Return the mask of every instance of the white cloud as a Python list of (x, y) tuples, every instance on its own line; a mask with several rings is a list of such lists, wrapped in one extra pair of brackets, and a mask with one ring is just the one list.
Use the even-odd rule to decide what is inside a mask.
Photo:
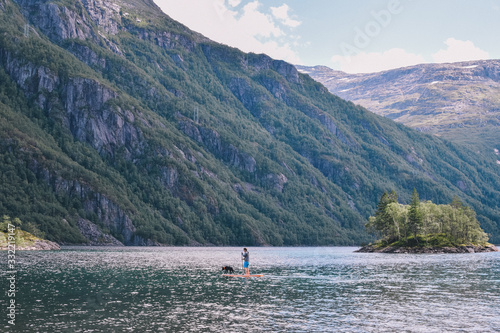
[(233, 8), (234, 7), (238, 6), (241, 2), (241, 0), (228, 0), (229, 6), (230, 4)]
[(285, 34), (283, 32), (275, 23), (270, 16), (263, 13), (259, 11), (259, 7), (261, 7), (260, 1), (253, 1), (244, 6), (243, 10), (243, 14), (240, 19), (234, 21), (238, 24), (234, 26), (243, 31), (241, 31), (254, 36), (271, 37), (279, 37)]
[[(240, 4), (242, 0), (229, 0), (226, 4), (225, 0), (204, 1), (196, 0), (153, 0), (167, 15), (184, 24), (193, 30), (201, 33), (212, 40), (236, 47), (246, 52), (265, 53), (274, 58), (285, 60), (292, 63), (302, 63), (293, 47), (293, 42), (284, 31), (292, 27), (286, 23), (294, 25), (294, 20), (288, 21), (266, 13), (260, 1), (256, 0), (249, 2), (239, 9), (234, 8)], [(288, 17), (288, 9), (286, 9), (286, 17)], [(283, 15), (282, 10), (277, 15)]]
[(300, 25), (302, 22), (293, 19), (289, 16), (288, 12), (290, 8), (287, 4), (283, 4), (282, 6), (278, 7), (271, 7), (272, 15), (276, 18), (280, 20), (284, 25), (294, 28)]
[(448, 38), (444, 43), (448, 48), (442, 49), (431, 55), (427, 60), (421, 55), (411, 53), (399, 48), (395, 48), (382, 52), (363, 52), (353, 47), (344, 49), (344, 56), (336, 55), (331, 58), (332, 62), (336, 64), (335, 68), (338, 68), (343, 71), (349, 73), (368, 73), (403, 67), (432, 62), (435, 63), (447, 63), (476, 60), (489, 59), (489, 53), (477, 47), (470, 41), (463, 41), (452, 38)]
[(402, 49), (398, 48), (394, 48), (382, 53), (374, 52), (369, 53), (363, 52), (350, 56), (343, 56), (337, 55), (333, 56), (331, 60), (335, 63), (338, 64), (341, 70), (348, 73), (366, 73), (377, 72), (390, 69), (414, 65), (424, 63), (425, 59), (420, 55), (409, 53)]
[(465, 61), (476, 60), (489, 59), (489, 53), (480, 49), (474, 45), (472, 41), (464, 41), (458, 40), (454, 38), (448, 38), (445, 42), (448, 48), (439, 50), (439, 51), (432, 55), (433, 61), (437, 63), (444, 63)]

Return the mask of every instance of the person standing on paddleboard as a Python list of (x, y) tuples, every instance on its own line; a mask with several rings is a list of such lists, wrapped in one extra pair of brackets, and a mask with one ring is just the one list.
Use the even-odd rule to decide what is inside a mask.
[(249, 253), (246, 247), (242, 250), (245, 251), (241, 253), (242, 257), (242, 259), (244, 262), (243, 266), (244, 268), (245, 275), (249, 275)]

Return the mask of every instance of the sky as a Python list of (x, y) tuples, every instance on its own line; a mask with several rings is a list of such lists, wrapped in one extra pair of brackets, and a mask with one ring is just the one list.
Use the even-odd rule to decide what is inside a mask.
[(281, 59), (294, 64), (311, 66), (322, 65), (349, 73), (368, 73), (424, 63), (440, 63), (487, 59), (500, 59), (500, 0), (265, 0), (153, 0), (167, 15), (215, 41), (238, 48), (246, 52), (264, 53), (276, 59)]

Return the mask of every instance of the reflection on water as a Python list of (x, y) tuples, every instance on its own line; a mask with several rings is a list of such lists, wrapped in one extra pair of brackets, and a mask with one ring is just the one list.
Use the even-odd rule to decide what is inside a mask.
[[(230, 264), (238, 273), (241, 269), (240, 248), (88, 248), (78, 247), (55, 252), (18, 252), (18, 293), (15, 298), (21, 309), (16, 319), (15, 332), (212, 332), (220, 331), (237, 332), (500, 332), (500, 253), (427, 255), (363, 254), (353, 253), (354, 248), (251, 248), (251, 273), (264, 273), (264, 278), (222, 278), (220, 268)], [(2, 254), (0, 288), (7, 290), (5, 274), (6, 255)], [(0, 332), (8, 328), (6, 320), (2, 317)], [(1, 309), (5, 308), (5, 295), (1, 294)]]

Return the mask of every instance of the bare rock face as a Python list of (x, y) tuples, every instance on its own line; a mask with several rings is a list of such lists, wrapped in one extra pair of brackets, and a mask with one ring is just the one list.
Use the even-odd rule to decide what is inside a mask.
[(161, 168), (161, 177), (160, 179), (162, 183), (166, 188), (173, 189), (176, 185), (177, 184), (179, 175), (177, 169), (173, 167), (166, 166)]
[(23, 64), (10, 53), (0, 51), (0, 61), (4, 63), (6, 71), (17, 84), (22, 87), (25, 93), (31, 96), (43, 91), (49, 93), (55, 90), (60, 84), (60, 80), (58, 76), (47, 68), (43, 66), (35, 66), (31, 63)]
[(80, 15), (75, 11), (71, 10), (66, 7), (60, 7), (56, 4), (52, 3), (37, 3), (25, 0), (19, 1), (25, 9), (35, 14), (31, 16), (33, 24), (40, 28), (51, 40), (60, 41), (67, 39), (75, 39), (84, 40), (89, 38), (96, 39), (95, 33), (94, 33), (89, 21), (87, 20), (85, 16)]
[(140, 33), (140, 37), (145, 40), (154, 41), (158, 46), (167, 50), (172, 49), (181, 45), (184, 49), (192, 51), (196, 47), (196, 43), (192, 40), (182, 35), (166, 31), (160, 32), (154, 32), (143, 30)]
[[(7, 71), (11, 77), (23, 90), (27, 96), (37, 96), (38, 105), (64, 124), (78, 140), (88, 143), (101, 153), (112, 154), (114, 148), (124, 146), (129, 154), (133, 151), (140, 149), (142, 138), (142, 131), (137, 127), (133, 125), (135, 118), (134, 113), (129, 110), (124, 110), (115, 105), (109, 105), (110, 101), (115, 99), (119, 96), (115, 91), (92, 79), (78, 77), (74, 77), (63, 80), (47, 68), (42, 66), (35, 66), (30, 63), (22, 65), (9, 53), (0, 54), (0, 59), (5, 61)], [(53, 96), (49, 99), (46, 95), (57, 90), (61, 91), (58, 99), (54, 100)], [(61, 103), (65, 112), (61, 114), (58, 107)]]
[(91, 222), (83, 218), (79, 218), (77, 222), (77, 226), (84, 237), (88, 239), (89, 245), (106, 246), (123, 246), (123, 243), (119, 241), (111, 235), (103, 233), (98, 227), (98, 226)]
[[(87, 184), (82, 183), (76, 180), (68, 180), (59, 175), (55, 174), (44, 168), (34, 159), (30, 166), (31, 170), (52, 187), (55, 193), (69, 194), (80, 199), (84, 207), (85, 211), (94, 213), (102, 223), (102, 225), (114, 233), (121, 235), (124, 245), (146, 245), (144, 244), (157, 245), (135, 235), (136, 229), (127, 211), (123, 209), (112, 200), (106, 196), (98, 192)], [(110, 235), (108, 237), (101, 232), (96, 225), (89, 221), (81, 218), (76, 222), (83, 236), (88, 239), (90, 244), (99, 245), (118, 245), (123, 244)]]
[(249, 54), (246, 62), (248, 66), (253, 67), (257, 71), (261, 71), (270, 69), (274, 70), (284, 77), (288, 81), (294, 83), (299, 83), (299, 77), (298, 70), (292, 65), (284, 61), (280, 60), (275, 60), (264, 54)]
[(67, 50), (71, 52), (74, 55), (80, 60), (88, 65), (92, 67), (96, 67), (101, 69), (105, 69), (107, 65), (106, 58), (100, 57), (97, 53), (87, 46), (76, 43), (68, 44)]
[(229, 87), (236, 98), (238, 98), (245, 108), (251, 112), (255, 117), (259, 117), (264, 110), (263, 109), (265, 106), (265, 102), (269, 100), (269, 97), (265, 94), (263, 89), (259, 91), (258, 89), (254, 88), (248, 80), (244, 78), (232, 78), (229, 84)]
[(66, 110), (66, 119), (64, 119), (66, 125), (77, 139), (81, 141), (87, 142), (100, 152), (106, 152), (111, 154), (115, 147), (125, 146), (130, 151), (134, 150), (141, 140), (142, 134), (141, 130), (136, 127), (132, 124), (135, 118), (132, 112), (124, 110), (120, 108), (107, 105), (108, 101), (117, 97), (117, 95), (114, 91), (91, 79), (79, 78), (71, 78), (64, 87), (62, 99)]
[(114, 35), (119, 32), (119, 25), (117, 25), (121, 22), (120, 11), (120, 6), (112, 1), (96, 0), (82, 0), (82, 3), (85, 7), (90, 17), (95, 24), (100, 28), (104, 30), (107, 34)]
[(217, 131), (200, 125), (195, 123), (189, 119), (177, 113), (179, 127), (186, 135), (202, 144), (211, 152), (219, 158), (233, 166), (237, 167), (250, 173), (256, 172), (257, 168), (257, 164), (254, 158), (249, 154), (244, 152), (240, 152), (234, 145), (224, 140)]
[(136, 240), (134, 238), (136, 229), (127, 213), (123, 210), (115, 203), (105, 196), (100, 193), (95, 193), (90, 200), (85, 201), (84, 205), (85, 211), (93, 211), (104, 226), (108, 227), (109, 229), (121, 234), (123, 237), (125, 245), (135, 245)]
[(283, 174), (268, 174), (265, 178), (264, 182), (268, 184), (272, 187), (277, 191), (282, 193), (285, 185), (288, 181), (287, 177)]
[(290, 82), (297, 83), (299, 82), (299, 75), (297, 69), (292, 65), (284, 61), (280, 60), (276, 60), (272, 62), (273, 68), (273, 69), (283, 76), (286, 80)]
[[(122, 53), (118, 46), (105, 36), (102, 32), (109, 35), (114, 35), (118, 33), (121, 25), (120, 6), (113, 1), (95, 0), (83, 0), (81, 3), (77, 2), (72, 6), (65, 6), (43, 1), (38, 2), (26, 0), (18, 0), (17, 2), (21, 5), (25, 15), (30, 17), (31, 23), (39, 28), (52, 41), (58, 44), (64, 41), (72, 39), (79, 40), (90, 40), (101, 45), (106, 47), (117, 54), (122, 55)], [(82, 15), (81, 10), (86, 10), (88, 15)]]

